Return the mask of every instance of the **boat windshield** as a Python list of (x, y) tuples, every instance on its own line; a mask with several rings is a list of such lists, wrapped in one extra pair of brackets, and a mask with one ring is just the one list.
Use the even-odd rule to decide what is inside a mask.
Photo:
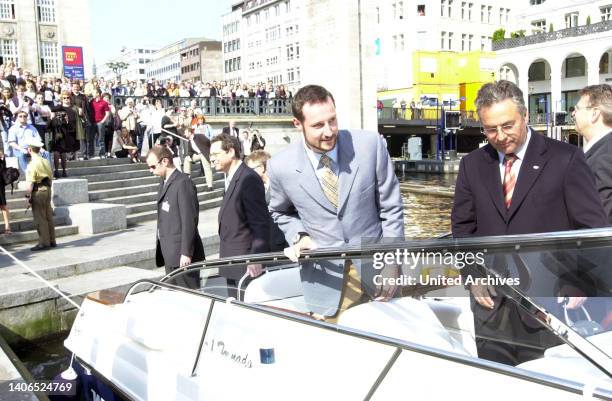
[[(281, 314), (309, 319), (413, 346), (482, 361), (499, 363), (578, 383), (605, 383), (604, 388), (612, 389), (612, 228), (558, 233), (514, 236), (383, 243), (364, 242), (363, 247), (347, 249), (320, 249), (310, 252), (296, 264), (277, 254), (251, 255), (248, 261), (242, 258), (211, 261), (200, 268), (204, 292), (223, 297), (233, 295), (246, 304), (262, 306)], [(261, 265), (265, 273), (257, 278), (240, 280), (248, 266)], [(236, 294), (226, 288), (227, 276), (241, 287)]]

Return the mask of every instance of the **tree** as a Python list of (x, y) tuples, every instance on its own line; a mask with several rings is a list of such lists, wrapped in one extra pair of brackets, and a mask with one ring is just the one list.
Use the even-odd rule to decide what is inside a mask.
[(510, 34), (511, 38), (518, 38), (525, 37), (525, 30), (521, 30), (513, 32)]
[(554, 30), (553, 23), (550, 23), (549, 27), (549, 31), (547, 32), (553, 32)]
[(586, 25), (590, 25), (591, 23), (591, 19), (590, 14), (588, 17), (587, 15), (586, 24)]
[(504, 40), (505, 36), (505, 29), (501, 28), (500, 28), (495, 31), (494, 32), (492, 36), (492, 41), (495, 42), (501, 41)]

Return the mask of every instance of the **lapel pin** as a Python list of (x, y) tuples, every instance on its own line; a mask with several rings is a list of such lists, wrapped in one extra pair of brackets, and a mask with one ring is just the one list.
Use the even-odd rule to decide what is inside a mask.
[(540, 167), (541, 166), (535, 165), (533, 167), (534, 170), (538, 170)]

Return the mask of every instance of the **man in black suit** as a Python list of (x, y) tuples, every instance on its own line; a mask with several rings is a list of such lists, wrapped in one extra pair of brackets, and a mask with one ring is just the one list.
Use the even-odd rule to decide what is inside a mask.
[(185, 137), (189, 140), (188, 147), (188, 153), (184, 160), (183, 167), (184, 174), (191, 175), (191, 166), (193, 162), (200, 161), (207, 183), (206, 191), (211, 191), (213, 188), (213, 175), (210, 163), (210, 148), (211, 144), (209, 139), (204, 134), (195, 135), (193, 128), (187, 127), (185, 130)]
[(602, 84), (584, 87), (580, 92), (580, 98), (573, 111), (577, 132), (585, 138), (586, 142), (584, 149), (586, 161), (594, 174), (596, 186), (608, 218), (608, 222), (612, 225), (612, 87), (607, 84)]
[[(577, 147), (547, 138), (527, 127), (527, 110), (521, 90), (508, 80), (483, 85), (478, 94), (476, 104), (483, 131), (490, 144), (470, 153), (461, 160), (456, 186), (451, 220), (454, 237), (463, 237), (536, 233), (606, 226), (606, 217), (595, 187), (594, 180), (581, 151)], [(472, 285), (471, 290), (478, 354), (483, 358), (514, 365), (540, 357), (542, 350), (513, 343), (516, 338), (523, 344), (551, 345), (549, 338), (513, 303), (497, 294), (491, 287)], [(571, 309), (580, 307), (587, 298), (571, 297), (566, 307)]]
[[(146, 161), (150, 171), (164, 180), (161, 184), (158, 195), (158, 213), (156, 247), (156, 266), (165, 266), (166, 275), (175, 269), (204, 259), (205, 255), (201, 238), (198, 232), (199, 204), (195, 187), (189, 176), (177, 170), (173, 164), (173, 154), (167, 147), (155, 146), (148, 153)], [(179, 276), (174, 283), (189, 288), (196, 289), (200, 287), (198, 271)]]
[[(264, 186), (261, 179), (257, 173), (245, 165), (240, 159), (240, 145), (238, 138), (225, 134), (221, 134), (211, 139), (211, 149), (210, 153), (211, 161), (217, 171), (224, 172), (226, 176), (225, 185), (226, 190), (220, 210), (219, 215), (220, 258), (234, 256), (268, 252), (270, 235), (270, 217), (266, 204)], [(227, 279), (229, 296), (236, 297), (238, 282), (247, 271), (250, 278), (260, 276), (263, 267), (259, 264), (252, 264), (243, 269), (229, 268), (221, 268), (219, 274)]]
[(228, 126), (227, 126), (222, 129), (222, 133), (224, 134), (228, 134), (232, 136), (239, 137), (239, 130), (236, 126), (235, 128), (235, 123), (232, 119), (228, 122)]

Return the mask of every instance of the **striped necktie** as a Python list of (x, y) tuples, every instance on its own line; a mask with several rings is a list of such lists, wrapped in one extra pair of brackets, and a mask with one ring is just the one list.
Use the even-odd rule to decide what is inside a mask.
[(321, 177), (321, 183), (323, 191), (328, 200), (329, 200), (337, 210), (338, 204), (338, 177), (332, 169), (332, 160), (326, 154), (322, 155), (320, 160), (323, 165), (323, 173)]
[(512, 167), (514, 163), (518, 158), (514, 153), (510, 153), (505, 155), (504, 159), (505, 161), (505, 165), (503, 185), (504, 195), (504, 202), (507, 209), (510, 209), (514, 189), (516, 182), (516, 175), (512, 171)]

